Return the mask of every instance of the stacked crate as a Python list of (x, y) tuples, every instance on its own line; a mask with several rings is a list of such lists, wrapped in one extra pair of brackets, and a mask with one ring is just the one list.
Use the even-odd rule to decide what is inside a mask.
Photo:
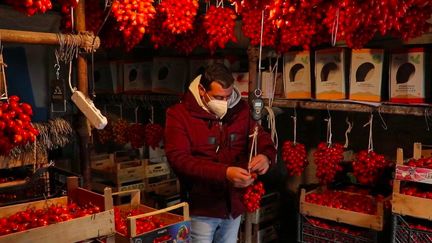
[(114, 192), (123, 191), (134, 189), (144, 190), (145, 186), (146, 160), (132, 157), (126, 152), (115, 152), (117, 153), (95, 155), (91, 157), (92, 189), (97, 192), (103, 192), (105, 187), (111, 187)]
[[(395, 179), (393, 183), (393, 196), (392, 201), (393, 223), (393, 231), (392, 238), (393, 242), (409, 243), (424, 242), (432, 242), (432, 211), (430, 210), (432, 207), (432, 199), (426, 197), (424, 198), (412, 195), (402, 194), (401, 185), (402, 182), (409, 182), (416, 186), (431, 187), (432, 181), (432, 169), (408, 166), (404, 164), (403, 155), (403, 150), (399, 148), (397, 151), (397, 162), (395, 174)], [(422, 143), (415, 143), (413, 151), (413, 159), (417, 160), (423, 156), (426, 157), (431, 157), (430, 150), (422, 150)]]
[(239, 242), (244, 243), (263, 243), (278, 242), (278, 231), (280, 227), (279, 214), (280, 216), (280, 194), (276, 192), (272, 192), (274, 193), (269, 193), (263, 196), (261, 203), (261, 207), (253, 213), (247, 213), (243, 222), (242, 223), (239, 235)]
[(351, 242), (355, 243), (360, 242), (378, 242), (379, 233), (384, 230), (385, 217), (384, 202), (380, 201), (375, 202), (377, 206), (375, 215), (352, 211), (339, 208), (335, 208), (307, 202), (305, 196), (316, 191), (328, 190), (325, 188), (320, 188), (316, 190), (308, 192), (304, 189), (301, 190), (300, 201), (300, 208), (298, 232), (298, 242), (303, 242), (307, 243), (312, 242)]

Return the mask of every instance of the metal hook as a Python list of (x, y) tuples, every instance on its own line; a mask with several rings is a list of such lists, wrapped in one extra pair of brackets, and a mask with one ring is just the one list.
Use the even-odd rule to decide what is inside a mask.
[(387, 130), (388, 128), (388, 127), (385, 121), (382, 116), (381, 111), (380, 113), (380, 109), (377, 110), (379, 111), (377, 111), (380, 118), (382, 124), (381, 124), (384, 130)]

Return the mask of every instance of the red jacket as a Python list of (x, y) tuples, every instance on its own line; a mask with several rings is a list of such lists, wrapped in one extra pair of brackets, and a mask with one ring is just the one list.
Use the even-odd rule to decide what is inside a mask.
[[(167, 110), (165, 136), (165, 148), (168, 160), (172, 168), (179, 178), (187, 194), (190, 207), (191, 215), (224, 218), (231, 216), (235, 218), (245, 212), (241, 199), (244, 189), (233, 188), (226, 178), (226, 169), (230, 166), (247, 167), (250, 143), (247, 135), (252, 134), (256, 122), (251, 119), (247, 102), (241, 100), (233, 107), (229, 109), (221, 122), (213, 115), (209, 113), (199, 106), (192, 93), (188, 91), (183, 98), (182, 103), (175, 105)], [(272, 162), (275, 158), (276, 152), (269, 134), (260, 128), (258, 138), (258, 152), (267, 156)]]

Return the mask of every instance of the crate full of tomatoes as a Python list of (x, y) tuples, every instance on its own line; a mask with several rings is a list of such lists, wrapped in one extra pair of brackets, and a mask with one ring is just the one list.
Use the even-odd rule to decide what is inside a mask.
[(0, 207), (0, 242), (75, 242), (114, 234), (114, 213), (112, 207), (107, 202), (110, 200), (105, 200), (106, 196), (97, 194), (79, 187), (78, 186), (78, 177), (70, 177), (68, 180), (68, 192), (67, 196), (60, 197), (8, 206)]
[[(190, 229), (189, 207), (187, 203), (181, 203), (159, 210), (140, 204), (140, 190), (133, 190), (129, 191), (111, 193), (118, 196), (127, 195), (131, 195), (131, 202), (127, 204), (118, 205), (114, 207), (115, 212), (116, 242), (141, 242), (145, 243), (174, 242), (191, 242)], [(180, 209), (183, 208), (181, 215), (168, 212)]]

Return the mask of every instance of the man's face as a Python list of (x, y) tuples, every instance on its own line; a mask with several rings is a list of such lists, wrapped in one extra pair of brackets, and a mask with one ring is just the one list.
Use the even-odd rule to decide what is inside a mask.
[(224, 89), (220, 83), (216, 82), (212, 82), (210, 85), (210, 90), (206, 91), (203, 86), (200, 85), (199, 91), (200, 95), (206, 102), (207, 103), (211, 100), (209, 99), (223, 100), (228, 101), (228, 100), (231, 96), (233, 92), (233, 86), (227, 87), (229, 88)]

